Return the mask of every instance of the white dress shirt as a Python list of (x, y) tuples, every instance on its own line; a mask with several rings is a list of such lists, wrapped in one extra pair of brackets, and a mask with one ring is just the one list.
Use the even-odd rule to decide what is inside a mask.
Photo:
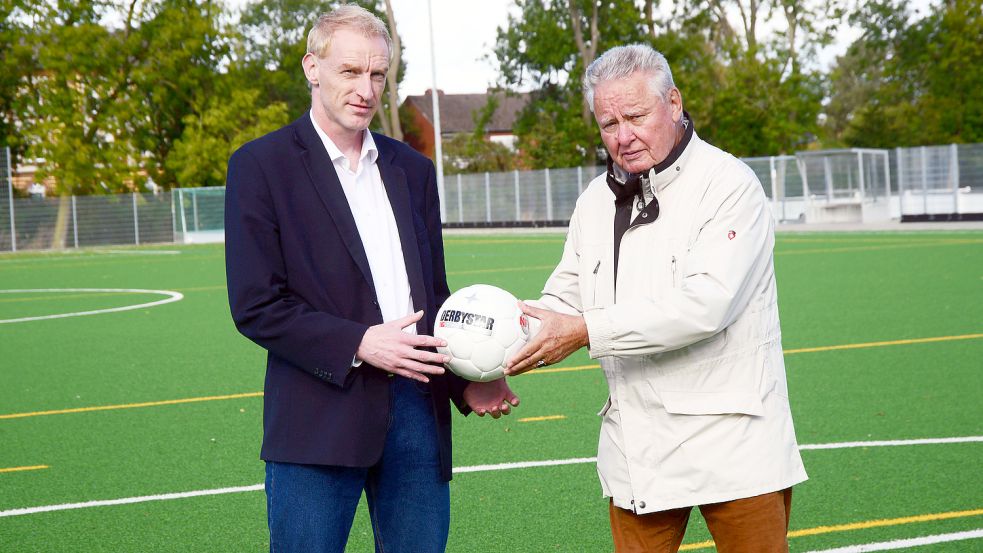
[[(396, 222), (377, 164), (378, 150), (370, 132), (364, 130), (361, 152), (356, 169), (352, 172), (349, 160), (319, 126), (311, 113), (312, 122), (331, 159), (352, 213), (368, 262), (384, 323), (403, 317), (414, 312), (408, 279)], [(415, 325), (410, 325), (403, 330), (415, 334)]]

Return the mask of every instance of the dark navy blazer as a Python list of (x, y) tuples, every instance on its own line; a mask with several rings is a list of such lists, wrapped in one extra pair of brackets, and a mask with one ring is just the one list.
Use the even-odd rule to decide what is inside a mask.
[[(270, 461), (357, 467), (372, 466), (381, 456), (389, 418), (390, 374), (365, 363), (355, 369), (350, 365), (367, 327), (383, 322), (366, 254), (337, 174), (308, 113), (293, 123), (242, 146), (230, 158), (227, 179), (225, 220), (227, 285), (232, 316), (241, 333), (268, 351), (264, 404), (264, 433), (261, 458)], [(379, 152), (377, 163), (395, 217), (415, 310), (426, 311), (416, 328), (420, 334), (432, 334), (437, 309), (449, 294), (444, 265), (439, 206), (433, 163), (404, 144), (384, 136), (372, 134)], [(466, 382), (449, 373), (431, 379), (430, 390), (438, 428), (443, 477), (451, 478), (451, 429), (449, 397), (466, 413), (461, 394)]]

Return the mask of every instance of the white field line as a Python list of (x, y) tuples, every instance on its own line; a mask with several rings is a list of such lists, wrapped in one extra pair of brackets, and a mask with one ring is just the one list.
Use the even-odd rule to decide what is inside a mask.
[(0, 511), (0, 517), (34, 514), (46, 512), (128, 504), (206, 496), (255, 491), (261, 491), (265, 488), (263, 483), (257, 485), (212, 489), (125, 498), (107, 500), (103, 500), (25, 508)]
[(977, 529), (968, 531), (920, 537), (916, 538), (847, 546), (833, 549), (812, 551), (808, 553), (860, 553), (893, 550), (957, 541), (983, 538), (983, 529)]
[(152, 307), (182, 300), (184, 296), (179, 292), (163, 290), (98, 288), (59, 288), (55, 289), (22, 289), (0, 290), (0, 294), (31, 293), (52, 293), (75, 292), (108, 293), (133, 293), (154, 294), (168, 296), (164, 299), (151, 302), (112, 308), (79, 312), (74, 312), (22, 318), (0, 320), (0, 324), (13, 323), (91, 315), (125, 311)]
[(874, 447), (945, 444), (960, 443), (983, 442), (983, 436), (968, 436), (962, 437), (924, 439), (881, 441), (866, 441), (818, 444), (806, 444), (798, 446), (800, 450), (817, 450)]
[[(22, 508), (0, 511), (0, 518), (12, 516), (27, 515), (55, 511), (156, 501), (264, 490), (264, 484), (203, 490), (105, 500)], [(578, 458), (479, 465), (456, 467), (452, 470), (455, 474), (567, 465), (592, 463), (596, 462), (596, 457)], [(907, 440), (871, 442), (846, 442), (842, 444), (820, 444), (821, 447), (806, 445), (799, 446), (801, 450), (816, 449), (834, 449), (838, 446), (845, 448), (868, 447), (870, 443), (881, 447), (890, 445), (899, 446), (956, 443), (971, 442), (983, 442), (983, 435), (957, 438), (945, 438), (929, 440)]]
[(596, 457), (587, 457), (583, 458), (577, 458), (556, 460), (536, 461), (519, 462), (456, 467), (453, 470), (453, 474), (491, 471), (506, 470), (552, 466), (592, 463), (596, 462)]

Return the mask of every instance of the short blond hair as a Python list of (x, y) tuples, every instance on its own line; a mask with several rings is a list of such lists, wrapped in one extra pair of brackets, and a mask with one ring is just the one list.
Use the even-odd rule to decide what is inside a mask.
[(333, 34), (340, 29), (347, 29), (359, 32), (368, 37), (382, 37), (386, 42), (390, 60), (393, 52), (392, 40), (388, 29), (384, 22), (375, 15), (363, 8), (352, 4), (345, 4), (330, 12), (320, 16), (308, 34), (306, 51), (322, 59), (327, 56)]

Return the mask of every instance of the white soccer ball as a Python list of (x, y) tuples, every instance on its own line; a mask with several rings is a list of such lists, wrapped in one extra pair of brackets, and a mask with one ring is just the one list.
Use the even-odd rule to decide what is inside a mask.
[(446, 340), (448, 346), (436, 348), (441, 353), (451, 356), (451, 361), (444, 366), (466, 380), (486, 382), (503, 378), (505, 364), (518, 350), (522, 348), (530, 337), (529, 318), (521, 312), (513, 295), (499, 287), (477, 284), (460, 289), (448, 298), (437, 313), (434, 336)]

